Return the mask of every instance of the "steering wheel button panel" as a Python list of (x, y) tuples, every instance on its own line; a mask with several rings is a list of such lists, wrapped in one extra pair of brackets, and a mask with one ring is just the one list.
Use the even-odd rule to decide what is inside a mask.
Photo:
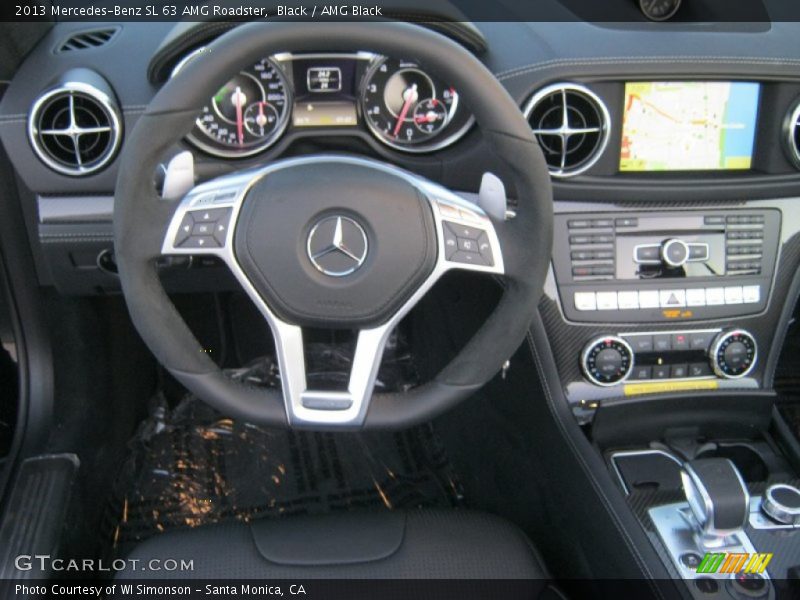
[[(438, 185), (402, 170), (366, 159), (331, 156), (289, 159), (260, 168), (221, 177), (199, 185), (184, 197), (173, 215), (162, 249), (163, 255), (214, 255), (224, 261), (270, 325), (275, 339), (287, 417), (291, 425), (359, 426), (364, 421), (386, 341), (395, 326), (427, 292), (446, 271), (456, 269), (503, 275), (505, 271), (499, 239), (491, 220), (480, 208)], [(432, 272), (401, 306), (384, 321), (359, 327), (350, 379), (346, 392), (309, 389), (307, 385), (302, 327), (279, 313), (270, 299), (260, 291), (238, 257), (236, 238), (241, 228), (251, 228), (252, 223), (241, 215), (248, 195), (259, 183), (294, 169), (318, 168), (326, 164), (336, 171), (354, 167), (368, 169), (397, 178), (412, 186), (430, 209), (435, 231), (436, 257)], [(359, 270), (351, 276), (341, 277), (339, 286), (355, 285), (363, 274)], [(317, 297), (331, 297), (337, 287), (325, 281)], [(286, 272), (281, 279), (302, 275), (295, 272)], [(324, 210), (315, 220), (327, 218)], [(195, 229), (208, 235), (192, 235)], [(213, 198), (213, 208), (209, 207), (208, 198)], [(259, 197), (249, 202), (267, 201)], [(351, 212), (354, 219), (364, 217)], [(330, 237), (336, 241), (335, 229)], [(270, 284), (282, 285), (281, 280)], [(366, 227), (371, 231), (375, 223)]]

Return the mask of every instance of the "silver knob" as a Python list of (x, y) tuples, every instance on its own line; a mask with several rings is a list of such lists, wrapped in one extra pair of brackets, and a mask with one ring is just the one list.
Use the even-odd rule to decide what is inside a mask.
[(800, 526), (800, 490), (793, 486), (786, 484), (776, 484), (767, 488), (762, 499), (761, 507), (764, 513), (773, 520), (783, 524), (789, 525)]
[(677, 239), (669, 239), (661, 246), (661, 257), (664, 263), (671, 267), (678, 267), (684, 265), (688, 259), (690, 253), (688, 245), (683, 240)]
[(722, 331), (715, 339), (709, 352), (709, 357), (714, 372), (719, 378), (736, 379), (747, 376), (755, 366), (757, 359), (757, 344), (753, 335), (742, 329)]

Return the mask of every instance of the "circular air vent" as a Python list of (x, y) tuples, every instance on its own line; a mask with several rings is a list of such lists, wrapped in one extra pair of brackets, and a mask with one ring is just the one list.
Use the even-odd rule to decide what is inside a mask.
[(88, 175), (101, 169), (114, 157), (121, 140), (121, 121), (118, 109), (108, 95), (89, 84), (76, 82), (63, 84), (42, 94), (32, 107), (28, 122), (28, 132), (31, 143), (38, 157), (48, 166), (59, 173), (74, 176)]
[(800, 170), (800, 101), (787, 116), (785, 127), (785, 138), (787, 154), (795, 166)]
[(568, 177), (577, 175), (586, 171), (598, 160), (606, 146), (610, 120), (608, 110), (602, 101), (592, 92), (583, 86), (563, 83), (549, 86), (536, 93), (527, 104), (524, 114), (538, 140), (549, 166), (551, 175), (558, 177)]

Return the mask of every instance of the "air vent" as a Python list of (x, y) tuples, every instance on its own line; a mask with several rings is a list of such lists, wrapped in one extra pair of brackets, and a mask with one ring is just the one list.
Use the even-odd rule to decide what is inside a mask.
[(56, 53), (63, 53), (96, 48), (104, 45), (110, 42), (118, 32), (120, 28), (117, 27), (113, 28), (104, 28), (85, 31), (73, 34), (56, 49)]
[(108, 95), (91, 85), (76, 82), (61, 85), (43, 94), (35, 103), (29, 115), (28, 130), (30, 141), (37, 155), (47, 166), (60, 173), (73, 176), (88, 175), (104, 167), (114, 157), (121, 140), (121, 121), (118, 109)]
[(596, 163), (605, 148), (608, 136), (610, 118), (606, 105), (592, 92), (583, 86), (572, 84), (555, 84), (542, 89), (533, 96), (526, 107), (524, 113), (533, 130), (545, 155), (551, 174), (556, 177), (571, 177), (584, 172)]
[(785, 127), (785, 144), (788, 156), (796, 167), (800, 170), (800, 101), (787, 116)]

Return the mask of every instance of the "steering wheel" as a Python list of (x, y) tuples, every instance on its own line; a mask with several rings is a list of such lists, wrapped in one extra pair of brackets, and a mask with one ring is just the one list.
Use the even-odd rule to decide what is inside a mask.
[[(158, 361), (194, 394), (227, 415), (261, 424), (322, 429), (401, 428), (433, 418), (484, 385), (521, 344), (538, 302), (548, 266), (552, 240), (552, 190), (544, 158), (518, 106), (491, 73), (468, 51), (440, 34), (404, 23), (349, 23), (261, 22), (244, 24), (219, 37), (159, 90), (127, 139), (117, 181), (114, 214), (115, 249), (122, 289), (134, 324)], [(317, 155), (278, 161), (253, 170), (243, 170), (197, 185), (178, 201), (163, 200), (153, 187), (153, 175), (162, 156), (189, 132), (204, 103), (240, 66), (279, 52), (317, 51), (321, 44), (333, 52), (363, 49), (394, 56), (410, 55), (454, 86), (473, 113), (487, 145), (508, 168), (518, 201), (516, 218), (492, 221), (481, 208), (441, 186), (381, 161), (346, 156)], [(282, 390), (250, 386), (227, 377), (203, 350), (170, 301), (159, 280), (155, 262), (161, 255), (211, 255), (222, 258), (268, 323), (274, 336)], [(494, 311), (457, 356), (432, 380), (404, 393), (373, 393), (384, 347), (391, 331), (444, 273), (455, 268), (500, 278), (504, 292)], [(358, 331), (349, 382), (346, 391), (307, 388), (303, 327), (346, 328)]]

